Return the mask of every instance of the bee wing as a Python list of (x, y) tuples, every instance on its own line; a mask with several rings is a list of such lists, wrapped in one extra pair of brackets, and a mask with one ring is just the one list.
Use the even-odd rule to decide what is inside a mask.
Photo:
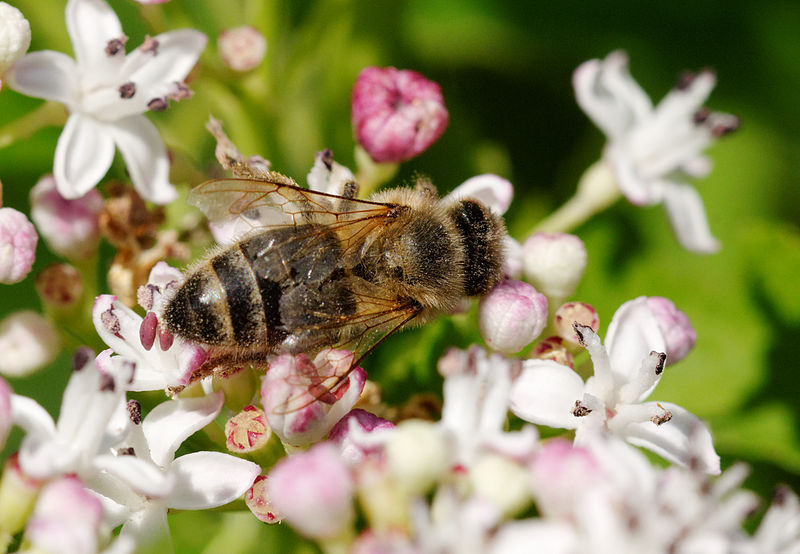
[(316, 401), (333, 404), (344, 394), (349, 386), (349, 377), (359, 364), (377, 345), (400, 329), (420, 313), (422, 307), (415, 301), (411, 300), (399, 302), (395, 299), (382, 298), (369, 293), (358, 294), (360, 308), (355, 313), (318, 324), (316, 330), (324, 330), (329, 327), (344, 328), (350, 327), (356, 329), (354, 334), (332, 347), (336, 349), (346, 349), (352, 351), (351, 363), (339, 366), (337, 371), (330, 375), (293, 384), (308, 387), (288, 399), (276, 412), (281, 413), (290, 413), (304, 408)]
[(295, 181), (276, 172), (266, 172), (262, 179), (238, 178), (212, 180), (195, 187), (189, 194), (188, 203), (201, 209), (212, 222), (221, 223), (241, 219), (254, 228), (284, 225), (295, 225), (312, 222), (327, 225), (358, 219), (379, 217), (388, 215), (394, 206), (388, 204), (348, 198), (298, 187)]

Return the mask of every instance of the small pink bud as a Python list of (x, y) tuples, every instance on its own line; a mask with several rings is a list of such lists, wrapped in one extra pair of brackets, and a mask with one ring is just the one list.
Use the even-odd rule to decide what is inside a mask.
[(568, 341), (574, 344), (579, 344), (579, 340), (572, 326), (576, 323), (590, 327), (593, 331), (597, 332), (599, 325), (599, 318), (597, 312), (590, 304), (579, 302), (569, 302), (559, 307), (555, 314), (554, 321), (554, 326), (559, 336)]
[(574, 369), (574, 361), (572, 355), (564, 343), (564, 339), (558, 336), (551, 336), (537, 343), (530, 354), (530, 357), (545, 360), (551, 360)]
[(516, 353), (536, 339), (545, 327), (547, 321), (548, 309), (547, 298), (541, 294), (530, 284), (516, 280), (503, 280), (481, 299), (479, 306), (479, 319), (480, 331), (485, 341), (492, 349), (507, 353)]
[(549, 516), (568, 516), (578, 507), (582, 497), (602, 476), (602, 469), (591, 453), (582, 447), (573, 446), (571, 442), (560, 438), (555, 438), (545, 442), (535, 455), (529, 466), (533, 494), (540, 511)]
[(440, 137), (447, 125), (449, 118), (444, 102), (440, 86), (414, 71), (389, 68), (367, 67), (359, 74), (352, 92), (352, 121), (358, 141), (375, 161), (398, 163), (412, 158), (422, 153)]
[(523, 245), (523, 264), (525, 276), (535, 287), (549, 298), (561, 301), (573, 294), (584, 272), (587, 261), (587, 254), (583, 242), (576, 236), (563, 233), (553, 234), (541, 232), (529, 237)]
[(366, 381), (366, 373), (360, 366), (353, 369), (345, 379), (336, 385), (340, 378), (349, 371), (354, 356), (350, 351), (326, 349), (320, 352), (313, 361), (305, 354), (294, 355), (286, 354), (280, 356), (271, 363), (262, 383), (262, 403), (269, 426), (284, 444), (299, 447), (306, 446), (322, 439), (337, 422), (349, 411), (358, 399)]
[(86, 260), (94, 254), (99, 244), (99, 217), (103, 209), (103, 199), (99, 192), (93, 189), (80, 198), (74, 199), (67, 199), (61, 196), (57, 190), (55, 180), (51, 174), (41, 178), (31, 191), (31, 217), (51, 250), (55, 253), (70, 259)]
[(36, 276), (34, 286), (44, 306), (60, 309), (74, 307), (83, 295), (83, 282), (80, 272), (73, 266), (63, 263), (57, 263), (49, 266)]
[(244, 497), (245, 503), (256, 518), (265, 523), (278, 523), (282, 520), (282, 516), (276, 511), (269, 499), (267, 492), (267, 483), (268, 477), (265, 475), (258, 475), (250, 489), (245, 493)]
[(660, 329), (665, 339), (666, 345), (667, 363), (671, 365), (683, 359), (693, 347), (697, 339), (697, 335), (685, 313), (677, 309), (673, 302), (663, 297), (647, 297), (648, 306), (656, 318)]
[(243, 72), (252, 70), (263, 61), (267, 48), (266, 38), (252, 25), (242, 25), (242, 26), (222, 31), (218, 39), (218, 50), (225, 65), (234, 70)]
[(2, 207), (0, 211), (0, 283), (11, 284), (21, 281), (27, 276), (31, 269), (35, 258), (35, 251), (38, 239), (34, 226), (23, 213), (8, 207)]
[(372, 443), (364, 438), (371, 432), (384, 429), (392, 429), (396, 426), (391, 422), (376, 415), (361, 409), (353, 409), (332, 428), (329, 434), (329, 440), (339, 444), (341, 451), (341, 456), (353, 466), (357, 465), (369, 456), (381, 452), (381, 446)]
[(227, 449), (236, 454), (251, 452), (265, 446), (271, 435), (271, 431), (268, 426), (263, 411), (252, 405), (244, 406), (242, 411), (230, 418), (225, 424), (226, 443)]
[(354, 484), (353, 479), (336, 446), (326, 442), (314, 446), (309, 451), (297, 454), (281, 460), (270, 473), (267, 480), (267, 494), (271, 503), (286, 520), (303, 535), (315, 538), (335, 537), (352, 525), (355, 518), (353, 503)]
[(60, 339), (58, 333), (44, 317), (35, 312), (27, 310), (18, 312), (8, 316), (0, 322), (0, 372), (8, 376), (20, 377), (28, 375), (52, 362), (60, 351)]

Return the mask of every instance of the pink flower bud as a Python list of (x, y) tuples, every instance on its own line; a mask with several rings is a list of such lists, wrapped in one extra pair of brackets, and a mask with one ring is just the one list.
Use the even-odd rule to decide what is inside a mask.
[(562, 337), (556, 336), (551, 336), (537, 343), (534, 347), (530, 354), (530, 357), (545, 360), (551, 360), (574, 369), (574, 363), (573, 356), (567, 348)]
[(546, 325), (548, 312), (548, 299), (529, 284), (518, 280), (503, 280), (481, 299), (479, 306), (479, 319), (480, 331), (485, 341), (492, 349), (507, 353), (516, 353), (537, 338)]
[(236, 454), (252, 452), (261, 448), (268, 442), (271, 432), (266, 422), (263, 411), (253, 405), (245, 406), (243, 410), (229, 419), (225, 424), (226, 444), (228, 450)]
[(299, 447), (306, 446), (322, 439), (337, 422), (349, 411), (358, 399), (366, 381), (366, 372), (358, 366), (339, 384), (334, 384), (349, 370), (354, 356), (350, 351), (326, 349), (319, 353), (313, 361), (305, 354), (294, 355), (286, 354), (280, 356), (271, 363), (262, 383), (262, 403), (268, 423), (284, 444)]
[(412, 158), (423, 152), (440, 137), (448, 123), (449, 116), (445, 107), (440, 86), (414, 71), (389, 68), (367, 67), (359, 74), (352, 92), (352, 121), (358, 141), (375, 161), (398, 163)]
[(554, 316), (554, 326), (559, 336), (575, 345), (579, 344), (579, 340), (572, 326), (576, 323), (590, 327), (593, 331), (597, 331), (599, 327), (599, 318), (597, 312), (590, 304), (579, 302), (569, 302), (559, 307)]
[(99, 216), (103, 209), (103, 199), (99, 192), (93, 189), (80, 198), (74, 199), (64, 199), (57, 190), (55, 180), (52, 175), (46, 175), (40, 179), (31, 191), (31, 217), (51, 250), (55, 253), (70, 259), (84, 260), (90, 258), (96, 250), (99, 243)]
[(267, 492), (267, 475), (258, 475), (250, 489), (245, 493), (244, 497), (245, 503), (256, 518), (265, 523), (277, 523), (281, 521), (282, 517), (275, 509), (269, 499)]
[(34, 226), (24, 214), (12, 208), (4, 207), (0, 209), (0, 283), (11, 284), (18, 282), (25, 278), (31, 269), (35, 258), (35, 251), (38, 238)]
[(384, 429), (392, 429), (396, 426), (391, 422), (361, 409), (353, 409), (331, 429), (328, 439), (339, 444), (341, 451), (341, 456), (353, 466), (358, 465), (368, 456), (378, 454), (381, 450), (381, 445), (369, 441), (367, 437), (373, 431)]
[(28, 375), (52, 362), (58, 354), (60, 347), (60, 339), (58, 333), (44, 317), (35, 312), (27, 310), (14, 313), (0, 322), (0, 372), (8, 376), (20, 377)]
[(667, 364), (673, 364), (684, 358), (693, 347), (696, 341), (697, 335), (685, 313), (677, 309), (673, 302), (663, 297), (647, 297), (647, 305), (655, 316), (666, 343)]
[(523, 263), (525, 276), (537, 289), (551, 299), (555, 299), (559, 302), (573, 294), (584, 272), (587, 261), (587, 254), (583, 242), (576, 236), (563, 233), (554, 234), (546, 233), (537, 233), (527, 239), (523, 245)]
[(583, 448), (573, 446), (571, 442), (564, 439), (554, 438), (544, 443), (529, 465), (532, 490), (540, 511), (549, 516), (567, 516), (578, 506), (581, 499), (588, 490), (602, 475), (602, 469), (589, 451)]
[(313, 447), (308, 451), (282, 459), (269, 474), (267, 481), (267, 491), (269, 499), (284, 519), (304, 535), (314, 538), (328, 538), (337, 536), (353, 524), (355, 517), (353, 502), (354, 484), (353, 479), (346, 465), (340, 456), (337, 447), (329, 443), (321, 443)]
[(98, 540), (103, 511), (100, 500), (84, 488), (80, 479), (76, 477), (63, 477), (49, 483), (43, 488), (26, 528), (26, 537), (36, 550), (50, 552), (96, 552), (98, 548)]
[(222, 31), (218, 39), (218, 50), (225, 65), (234, 70), (243, 72), (252, 70), (263, 61), (267, 48), (267, 44), (263, 35), (254, 27), (250, 25), (242, 25), (242, 26)]
[(43, 305), (58, 309), (67, 309), (76, 305), (80, 301), (83, 294), (83, 282), (80, 272), (71, 265), (63, 263), (57, 263), (49, 266), (36, 276), (34, 285)]

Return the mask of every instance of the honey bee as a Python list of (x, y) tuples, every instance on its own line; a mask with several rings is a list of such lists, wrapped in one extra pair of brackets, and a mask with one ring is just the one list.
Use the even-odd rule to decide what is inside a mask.
[(432, 185), (423, 181), (414, 188), (398, 188), (377, 193), (365, 200), (357, 199), (358, 187), (354, 181), (345, 182), (340, 196), (299, 187), (294, 181), (276, 172), (264, 171), (250, 176), (209, 181), (191, 190), (189, 202), (204, 211), (211, 221), (238, 219), (254, 227), (233, 244), (214, 249), (188, 273), (187, 278), (167, 303), (162, 319), (171, 333), (209, 347), (211, 367), (263, 363), (270, 354), (312, 352), (328, 347), (345, 348), (354, 352), (351, 370), (379, 341), (404, 327), (422, 325), (442, 313), (452, 312), (465, 297), (480, 295), (492, 288), (502, 276), (504, 229), (503, 220), (475, 198), (440, 199)]

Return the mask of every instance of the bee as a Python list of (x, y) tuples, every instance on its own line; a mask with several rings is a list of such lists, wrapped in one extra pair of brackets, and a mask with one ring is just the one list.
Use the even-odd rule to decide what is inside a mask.
[[(348, 374), (377, 343), (404, 327), (422, 325), (443, 313), (453, 312), (465, 297), (481, 295), (493, 287), (502, 276), (503, 244), (506, 233), (502, 219), (481, 202), (473, 198), (440, 199), (433, 185), (422, 180), (415, 188), (397, 188), (376, 193), (368, 199), (357, 199), (358, 187), (354, 181), (345, 182), (340, 196), (299, 187), (294, 181), (276, 172), (264, 171), (251, 176), (211, 180), (191, 190), (189, 202), (204, 211), (211, 221), (243, 221), (253, 228), (230, 245), (214, 249), (194, 267), (166, 305), (162, 318), (171, 333), (210, 347), (208, 364), (212, 367), (264, 363), (271, 354), (313, 352), (327, 347), (344, 348), (355, 352)], [(344, 373), (327, 390), (334, 388), (345, 377)]]

